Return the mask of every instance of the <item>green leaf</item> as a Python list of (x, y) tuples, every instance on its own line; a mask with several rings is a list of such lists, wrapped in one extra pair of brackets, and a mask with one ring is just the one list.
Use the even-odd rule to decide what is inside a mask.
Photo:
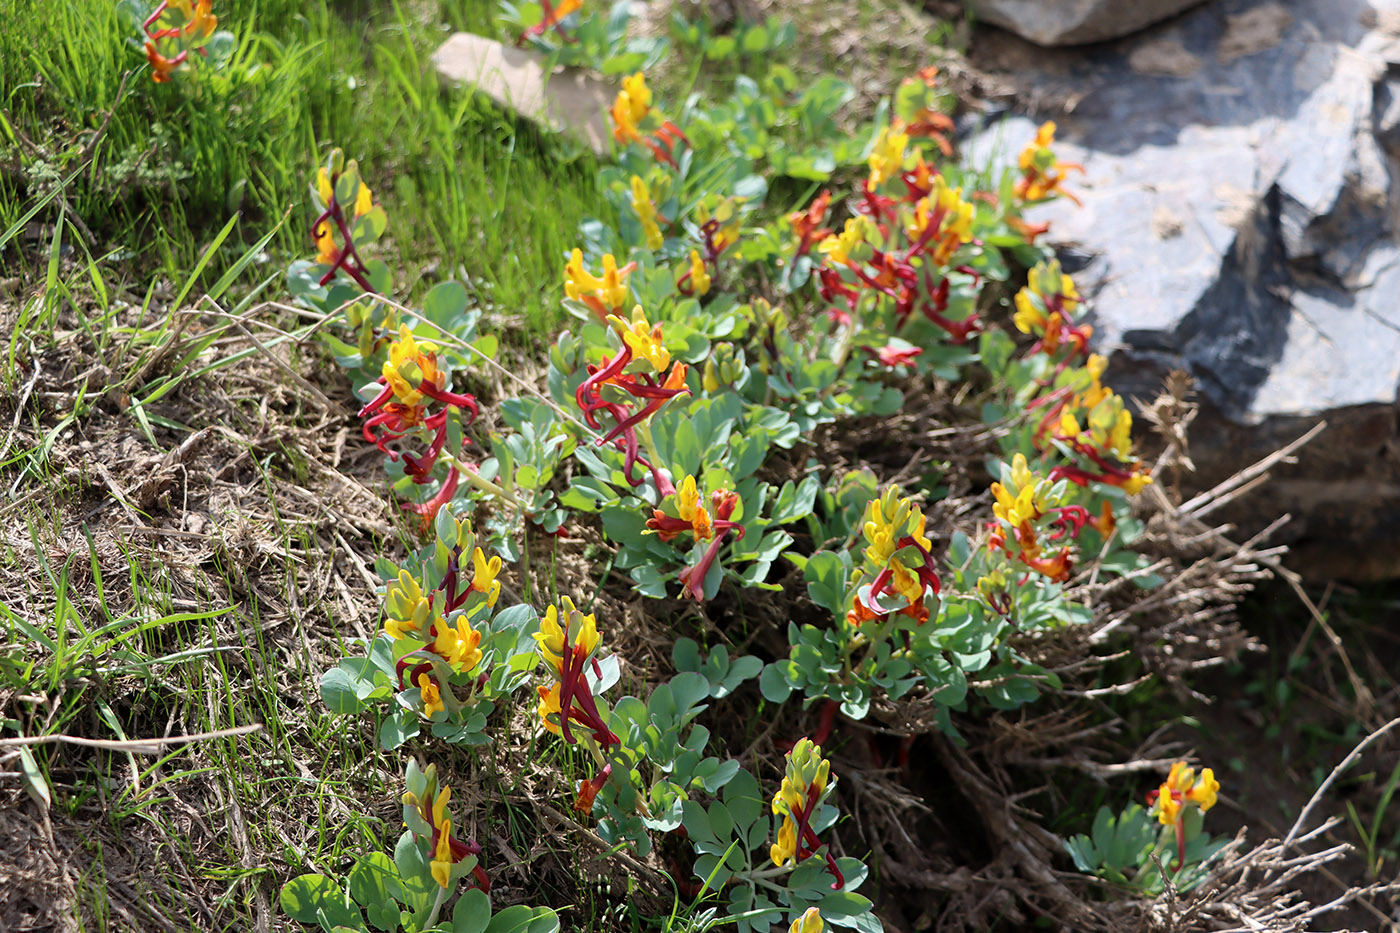
[(356, 862), (348, 877), (350, 892), (355, 901), (362, 906), (371, 925), (380, 930), (395, 931), (399, 929), (400, 908), (398, 902), (406, 899), (396, 865), (382, 852), (373, 852)]
[(530, 907), (522, 905), (516, 905), (502, 910), (493, 917), (486, 929), (486, 933), (552, 933), (560, 928), (557, 913), (546, 907)]
[(283, 911), (292, 918), (306, 924), (318, 924), (323, 915), (332, 924), (362, 929), (363, 922), (358, 910), (337, 883), (327, 876), (318, 874), (306, 874), (293, 879), (283, 886), (279, 898)]
[(447, 281), (435, 286), (423, 299), (423, 316), (435, 324), (451, 332), (454, 319), (466, 309), (468, 302), (468, 292), (462, 284), (455, 281)]
[(785, 702), (792, 692), (792, 687), (785, 675), (783, 667), (791, 662), (782, 660), (771, 663), (764, 668), (760, 676), (760, 690), (765, 699), (774, 703), (780, 703)]
[(452, 933), (484, 933), (491, 921), (492, 911), (489, 895), (477, 888), (469, 888), (461, 895), (453, 909), (452, 918)]

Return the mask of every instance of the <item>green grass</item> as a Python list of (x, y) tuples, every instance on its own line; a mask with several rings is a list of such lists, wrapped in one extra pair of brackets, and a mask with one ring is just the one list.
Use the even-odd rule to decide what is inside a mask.
[[(391, 217), (392, 256), (406, 292), (464, 272), (482, 304), (546, 331), (557, 321), (556, 291), (563, 254), (573, 245), (578, 224), (597, 203), (592, 155), (540, 133), (465, 92), (442, 89), (428, 59), (449, 26), (490, 31), (492, 4), (476, 2), (436, 5), (296, 3), (280, 0), (219, 3), (220, 26), (238, 36), (238, 51), (223, 70), (206, 69), (190, 80), (155, 86), (139, 50), (127, 42), (135, 34), (115, 4), (62, 0), (41, 4), (0, 0), (0, 19), (22, 18), (33, 26), (0, 35), (0, 136), (9, 155), (0, 165), (0, 230), (12, 224), (28, 205), (77, 173), (41, 218), (51, 223), (62, 208), (90, 250), (126, 259), (120, 268), (137, 289), (156, 277), (183, 278), (231, 216), (241, 216), (209, 265), (218, 275), (291, 211), (272, 244), (281, 256), (308, 250), (307, 184), (324, 152), (336, 145), (360, 161)], [(0, 255), (0, 269), (20, 270), (30, 258), (14, 247)]]

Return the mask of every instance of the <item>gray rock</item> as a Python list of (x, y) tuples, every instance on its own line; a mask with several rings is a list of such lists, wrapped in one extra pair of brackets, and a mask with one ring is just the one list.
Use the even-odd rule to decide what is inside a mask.
[[(1087, 51), (1067, 70), (1062, 52), (1043, 73), (1029, 61), (1023, 78), (1051, 99), (1076, 100), (1072, 114), (1058, 118), (1061, 160), (1083, 162), (1082, 209), (1065, 200), (1030, 211), (1029, 220), (1051, 220), (1050, 241), (1079, 258), (1076, 280), (1087, 296), (1099, 347), (1113, 357), (1108, 377), (1123, 394), (1149, 400), (1172, 368), (1192, 373), (1205, 406), (1193, 452), (1204, 488), (1275, 449), (1324, 416), (1331, 427), (1273, 484), (1229, 516), (1249, 532), (1287, 511), (1299, 569), (1326, 577), (1368, 578), (1400, 576), (1400, 437), (1397, 433), (1397, 394), (1400, 390), (1400, 35), (1400, 0), (1297, 0), (1287, 7), (1255, 0), (1221, 0), (1134, 41)], [(1038, 122), (1016, 116), (969, 139), (970, 160), (1010, 159)], [(1161, 49), (1180, 49), (1195, 68), (1174, 68)]]
[(968, 6), (979, 20), (1010, 30), (1042, 46), (1077, 45), (1119, 38), (1176, 15), (1202, 2), (1202, 0), (969, 0)]
[(509, 47), (490, 39), (468, 33), (455, 33), (433, 55), (432, 62), (440, 77), (453, 85), (472, 88), (491, 97), (496, 103), (546, 127), (571, 134), (601, 156), (608, 152), (611, 144), (610, 130), (606, 112), (617, 90), (578, 70), (560, 69), (553, 73), (547, 72), (543, 55), (532, 50)]

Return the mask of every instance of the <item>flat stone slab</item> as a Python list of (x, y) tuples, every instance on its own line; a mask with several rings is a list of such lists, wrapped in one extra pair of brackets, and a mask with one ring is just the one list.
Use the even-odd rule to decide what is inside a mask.
[(569, 133), (601, 156), (611, 150), (611, 132), (606, 113), (617, 92), (601, 81), (575, 69), (562, 69), (550, 74), (542, 54), (532, 50), (510, 47), (490, 39), (469, 33), (455, 33), (433, 54), (432, 63), (442, 80), (459, 87), (472, 88), (486, 94), (499, 105), (552, 130)]
[[(1217, 0), (1137, 38), (1073, 53), (1028, 49), (1015, 63), (1019, 82), (1074, 105), (1058, 117), (1057, 155), (1085, 167), (1067, 181), (1084, 206), (1064, 200), (1031, 209), (1027, 220), (1053, 222), (1048, 236), (1087, 299), (1096, 348), (1114, 360), (1106, 378), (1124, 395), (1150, 401), (1165, 373), (1179, 368), (1193, 375), (1204, 410), (1191, 429), (1198, 484), (1208, 486), (1276, 449), (1325, 417), (1330, 429), (1275, 473), (1276, 484), (1219, 514), (1248, 536), (1288, 511), (1297, 569), (1326, 579), (1400, 578), (1400, 0)], [(1011, 115), (986, 126), (962, 147), (968, 165), (1011, 165), (1040, 120)]]

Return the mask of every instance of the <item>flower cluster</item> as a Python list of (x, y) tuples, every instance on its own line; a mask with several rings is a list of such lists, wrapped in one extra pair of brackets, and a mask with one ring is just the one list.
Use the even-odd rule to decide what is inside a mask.
[(658, 161), (675, 168), (676, 143), (682, 142), (689, 146), (688, 138), (674, 123), (660, 115), (652, 106), (652, 90), (647, 86), (643, 72), (639, 71), (623, 80), (623, 87), (618, 93), (609, 112), (614, 125), (613, 138), (620, 145), (625, 146), (632, 142), (640, 142), (648, 148)]
[(608, 318), (623, 344), (611, 357), (605, 356), (599, 364), (587, 366), (587, 376), (575, 391), (575, 399), (589, 427), (603, 431), (602, 415), (613, 423), (596, 441), (597, 446), (612, 445), (624, 453), (624, 475), (631, 486), (641, 486), (643, 481), (634, 475), (634, 466), (639, 463), (650, 471), (659, 496), (674, 493), (673, 484), (656, 462), (641, 455), (639, 431), (645, 436), (649, 430), (648, 420), (671, 399), (689, 391), (684, 382), (688, 367), (679, 361), (672, 365), (669, 351), (665, 348), (661, 324), (651, 325), (638, 305), (630, 321), (615, 315)]
[[(1067, 582), (1073, 569), (1073, 549), (1070, 545), (1088, 524), (1106, 537), (1113, 531), (1114, 519), (1111, 504), (1105, 499), (1102, 513), (1095, 517), (1083, 505), (1065, 504), (1066, 486), (1031, 470), (1024, 455), (1017, 452), (1009, 467), (1003, 466), (1002, 481), (993, 483), (991, 488), (995, 501), (993, 510), (996, 521), (989, 525), (988, 549), (1013, 557), (1023, 566), (1056, 582)], [(1001, 578), (991, 577), (979, 582), (979, 589), (999, 611), (1009, 611), (1004, 598), (989, 595), (1000, 590)]]
[[(867, 545), (864, 552), (865, 562), (852, 576), (852, 582), (857, 585), (853, 603), (845, 620), (854, 627), (873, 620), (882, 622), (904, 617), (920, 625), (928, 620), (941, 586), (931, 551), (932, 545), (926, 534), (926, 517), (911, 497), (900, 497), (898, 486), (890, 486), (881, 497), (871, 500), (866, 510), (863, 532)], [(860, 585), (868, 577), (869, 584)]]
[(425, 593), (418, 580), (404, 569), (386, 586), (384, 633), (391, 638), (402, 701), (429, 720), (455, 715), (464, 703), (453, 690), (452, 681), (468, 680), (466, 686), (473, 693), (479, 683), (472, 676), (482, 661), (481, 634), (470, 621), (481, 609), (494, 607), (502, 585), (497, 578), (502, 564), (499, 556), (487, 559), (480, 547), (470, 548), (473, 539), (468, 532), (466, 539), (472, 563), (471, 575), (461, 572), (458, 566), (465, 562), (462, 544), (448, 554), (448, 570), (439, 588)]
[[(409, 327), (402, 325), (397, 340), (390, 343), (388, 359), (382, 364), (376, 395), (360, 409), (359, 416), (363, 419), (362, 436), (396, 462), (402, 460), (405, 473), (418, 485), (429, 483), (447, 441), (450, 416), (455, 412), (469, 424), (478, 416), (479, 407), (471, 394), (450, 392), (447, 388), (447, 374), (438, 367), (436, 348), (432, 343), (417, 340)], [(405, 506), (420, 515), (425, 529), (441, 507), (453, 498), (461, 476), (455, 456), (449, 456), (448, 474), (437, 494), (425, 503)], [(411, 435), (424, 439), (427, 446), (421, 456), (412, 456), (388, 447)], [(429, 412), (434, 403), (443, 406), (435, 412)]]
[[(800, 862), (816, 854), (824, 845), (813, 828), (812, 821), (818, 809), (834, 789), (836, 782), (830, 775), (830, 762), (822, 756), (822, 749), (805, 736), (797, 742), (786, 757), (786, 772), (779, 790), (772, 800), (771, 810), (780, 820), (775, 840), (770, 849), (770, 859), (779, 867)], [(831, 887), (836, 890), (844, 886), (844, 878), (833, 856), (827, 850), (824, 855), (828, 870), (835, 880)]]
[(163, 0), (143, 23), (145, 55), (152, 68), (152, 78), (157, 83), (167, 83), (179, 68), (187, 62), (191, 51), (207, 56), (206, 46), (217, 25), (217, 18), (212, 13), (212, 0)]
[(572, 41), (572, 37), (568, 36), (562, 25), (562, 20), (583, 8), (583, 0), (545, 0), (541, 0), (542, 16), (540, 22), (524, 30), (517, 40), (516, 45), (522, 45), (529, 39), (537, 39), (543, 36), (551, 29), (556, 30), (561, 38), (567, 41)]
[(703, 602), (706, 577), (715, 561), (726, 535), (734, 531), (736, 540), (743, 538), (745, 531), (740, 522), (730, 520), (740, 504), (738, 494), (720, 488), (711, 492), (709, 509), (703, 504), (695, 476), (687, 475), (669, 499), (676, 513), (673, 517), (661, 508), (653, 509), (653, 517), (646, 521), (648, 531), (657, 533), (662, 541), (671, 542), (684, 533), (690, 533), (696, 543), (709, 542), (696, 564), (682, 571), (679, 578), (683, 588), (682, 595)]
[[(909, 156), (909, 133), (886, 125), (876, 141), (868, 160), (869, 172), (856, 207), (857, 215), (847, 221), (840, 233), (830, 233), (817, 244), (825, 259), (818, 273), (821, 297), (829, 304), (828, 316), (843, 326), (861, 319), (862, 309), (888, 309), (893, 313), (887, 331), (899, 332), (921, 317), (942, 330), (956, 343), (964, 342), (979, 326), (975, 313), (957, 321), (948, 316), (952, 271), (977, 279), (977, 273), (965, 265), (953, 265), (961, 250), (973, 242), (973, 206), (924, 161), (921, 150)], [(819, 215), (790, 221), (799, 232), (799, 254), (811, 244), (809, 229), (821, 221)]]
[(319, 278), (319, 285), (326, 286), (341, 272), (368, 294), (377, 294), (379, 290), (370, 282), (370, 273), (358, 250), (378, 239), (387, 226), (387, 216), (382, 208), (374, 202), (371, 190), (362, 180), (355, 160), (344, 160), (341, 150), (334, 150), (318, 172), (316, 183), (312, 190), (314, 206), (318, 213), (311, 227), (311, 236), (317, 250), (316, 265), (325, 267)]
[(1077, 196), (1062, 187), (1069, 170), (1083, 172), (1083, 166), (1076, 163), (1063, 163), (1057, 159), (1052, 149), (1056, 127), (1054, 121), (1048, 121), (1040, 126), (1034, 139), (1022, 151), (1017, 162), (1022, 176), (1016, 181), (1014, 190), (1017, 197), (1026, 202), (1033, 203), (1045, 200), (1056, 194), (1065, 195), (1077, 204), (1081, 203)]
[(1188, 806), (1194, 806), (1203, 813), (1211, 809), (1216, 803), (1220, 786), (1211, 768), (1204, 768), (1198, 779), (1193, 769), (1187, 766), (1183, 760), (1173, 764), (1168, 776), (1157, 789), (1147, 793), (1147, 803), (1162, 826), (1174, 828), (1178, 844), (1178, 868), (1184, 865), (1186, 859), (1185, 846), (1184, 809)]
[(1063, 273), (1057, 258), (1036, 264), (1028, 273), (1028, 283), (1015, 296), (1014, 322), (1018, 330), (1038, 338), (1029, 352), (1055, 356), (1062, 346), (1069, 348), (1069, 357), (1086, 354), (1088, 341), (1094, 331), (1090, 325), (1075, 325), (1075, 313), (1082, 303), (1071, 276)]
[(1120, 396), (1102, 384), (1101, 377), (1107, 366), (1106, 357), (1091, 353), (1082, 367), (1062, 369), (1054, 387), (1028, 404), (1028, 410), (1043, 409), (1034, 435), (1037, 448), (1042, 451), (1054, 448), (1076, 461), (1054, 467), (1048, 477), (1053, 480), (1065, 479), (1083, 488), (1093, 482), (1120, 487), (1129, 495), (1135, 494), (1152, 481), (1144, 464), (1132, 454), (1132, 418)]
[(586, 674), (590, 666), (597, 677), (603, 676), (596, 655), (599, 639), (595, 616), (580, 612), (569, 597), (562, 597), (560, 609), (550, 606), (535, 636), (538, 653), (555, 682), (550, 687), (538, 686), (539, 702), (538, 713), (547, 730), (562, 736), (570, 745), (578, 741), (571, 724), (581, 725), (588, 731), (586, 736), (603, 750), (620, 744), (620, 740), (609, 728), (598, 708)]
[(439, 784), (435, 763), (423, 770), (411, 759), (406, 772), (406, 790), (402, 797), (404, 823), (417, 840), (427, 841), (432, 877), (446, 893), (462, 877), (473, 876), (471, 885), (489, 892), (490, 880), (478, 861), (483, 849), (472, 840), (461, 841), (453, 836), (453, 821), (447, 808), (451, 797), (451, 788)]
[(605, 321), (611, 315), (620, 313), (627, 301), (627, 276), (637, 267), (634, 262), (619, 268), (613, 254), (609, 253), (602, 257), (603, 272), (601, 276), (595, 275), (584, 266), (582, 250), (575, 247), (564, 269), (566, 297), (581, 302), (601, 321)]
[(713, 279), (719, 276), (719, 260), (722, 254), (738, 241), (741, 229), (740, 212), (743, 199), (729, 197), (717, 200), (713, 205), (703, 201), (693, 211), (702, 248), (690, 250), (688, 268), (678, 279), (677, 288), (682, 295), (703, 296), (709, 292)]

